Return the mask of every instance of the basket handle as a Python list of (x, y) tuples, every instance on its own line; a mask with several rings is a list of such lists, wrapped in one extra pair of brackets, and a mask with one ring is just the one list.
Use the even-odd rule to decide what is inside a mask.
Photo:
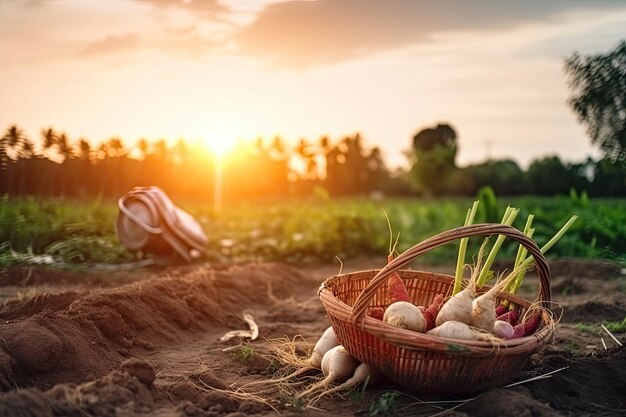
[(535, 259), (536, 268), (540, 281), (539, 295), (538, 299), (546, 306), (551, 299), (550, 280), (551, 274), (546, 259), (535, 242), (530, 238), (515, 228), (507, 225), (490, 223), (458, 227), (431, 237), (415, 245), (404, 252), (390, 262), (376, 274), (361, 293), (355, 302), (350, 319), (355, 324), (362, 321), (373, 296), (389, 275), (405, 266), (418, 257), (434, 249), (452, 241), (462, 238), (475, 236), (504, 235), (511, 238), (524, 246)]

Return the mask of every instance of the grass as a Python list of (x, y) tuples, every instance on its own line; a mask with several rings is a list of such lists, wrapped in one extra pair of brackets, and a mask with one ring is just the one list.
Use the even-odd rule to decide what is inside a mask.
[(254, 355), (255, 351), (253, 347), (247, 344), (243, 344), (234, 350), (231, 354), (234, 359), (239, 362), (244, 363), (248, 362)]
[[(603, 330), (599, 324), (578, 322), (575, 326), (575, 329), (580, 332), (589, 334), (597, 336), (604, 334)], [(621, 333), (626, 332), (626, 317), (621, 321), (603, 321), (603, 325), (612, 333)]]
[(606, 321), (603, 323), (608, 330), (612, 332), (617, 333), (626, 332), (626, 316), (621, 322), (617, 321), (613, 322), (606, 322)]
[(569, 341), (564, 344), (564, 348), (573, 356), (576, 357), (581, 355), (581, 351), (579, 346), (576, 342)]
[(393, 416), (397, 414), (397, 398), (400, 393), (393, 391), (391, 392), (386, 392), (382, 394), (376, 399), (371, 401), (369, 408), (369, 416)]
[[(230, 205), (217, 217), (209, 204), (178, 204), (199, 220), (209, 237), (210, 261), (219, 255), (223, 259), (234, 262), (254, 260), (274, 260), (292, 263), (325, 263), (357, 256), (386, 256), (388, 244), (388, 229), (382, 210), (388, 213), (394, 231), (401, 234), (398, 250), (402, 251), (427, 237), (462, 224), (473, 199), (465, 198), (423, 199), (392, 199), (374, 200), (361, 198), (335, 199), (313, 197), (294, 200)], [(0, 267), (49, 261), (50, 257), (55, 261), (78, 264), (91, 263), (122, 263), (137, 260), (140, 256), (128, 252), (118, 242), (114, 227), (117, 211), (116, 201), (94, 199), (90, 201), (27, 198), (11, 200), (0, 196), (0, 243)], [(567, 197), (546, 198), (528, 197), (499, 200), (497, 208), (501, 214), (508, 203), (521, 208), (516, 225), (521, 228), (528, 214), (535, 214), (535, 238), (540, 246), (574, 213), (581, 217), (549, 255), (626, 261), (626, 212), (623, 200), (590, 200), (585, 206)], [(451, 244), (427, 254), (425, 260), (432, 263), (447, 263), (456, 258), (457, 245)], [(501, 259), (514, 257), (517, 246), (507, 241), (500, 252)], [(469, 253), (475, 253), (480, 239), (470, 239)], [(476, 223), (486, 221), (479, 213)]]

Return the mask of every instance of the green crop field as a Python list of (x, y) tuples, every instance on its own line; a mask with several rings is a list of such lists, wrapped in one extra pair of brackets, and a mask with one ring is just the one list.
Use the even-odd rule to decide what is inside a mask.
[[(403, 250), (429, 236), (462, 224), (473, 199), (329, 199), (322, 196), (296, 200), (228, 206), (217, 216), (209, 205), (177, 203), (200, 221), (209, 237), (209, 258), (217, 256), (226, 261), (275, 260), (290, 262), (320, 263), (362, 255), (386, 256), (389, 246), (389, 229), (382, 209), (388, 214), (394, 233), (401, 233), (397, 250)], [(114, 227), (117, 210), (116, 201), (85, 201), (31, 198), (12, 200), (0, 198), (0, 267), (22, 264), (45, 263), (51, 260), (75, 264), (104, 263), (119, 263), (137, 260), (139, 255), (127, 252), (117, 241)], [(535, 214), (535, 239), (541, 246), (574, 214), (581, 216), (562, 240), (551, 250), (550, 255), (626, 261), (626, 200), (590, 199), (574, 195), (569, 197), (542, 198), (532, 197), (505, 199), (482, 203), (476, 222), (498, 222), (508, 204), (522, 209), (514, 225), (522, 230), (527, 214)], [(428, 255), (429, 262), (454, 262), (457, 245), (449, 245)], [(513, 257), (515, 248), (511, 245), (503, 247), (500, 257)], [(474, 249), (481, 242), (474, 242)]]

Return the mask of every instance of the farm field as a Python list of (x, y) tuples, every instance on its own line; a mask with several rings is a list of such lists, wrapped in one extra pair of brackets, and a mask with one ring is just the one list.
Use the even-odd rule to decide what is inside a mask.
[[(385, 265), (390, 236), (382, 208), (388, 213), (395, 233), (400, 232), (400, 251), (425, 238), (461, 224), (471, 200), (312, 200), (231, 207), (216, 216), (209, 206), (180, 204), (200, 220), (210, 238), (210, 254), (189, 265), (165, 265), (123, 270), (106, 268), (139, 260), (118, 245), (113, 226), (117, 210), (114, 202), (84, 203), (60, 200), (2, 200), (0, 210), (1, 257), (0, 284), (0, 333), (7, 349), (0, 349), (1, 416), (235, 416), (280, 414), (313, 416), (332, 415), (498, 416), (503, 415), (588, 416), (624, 415), (626, 404), (621, 388), (626, 376), (626, 353), (600, 326), (604, 325), (623, 343), (626, 330), (626, 276), (623, 262), (626, 215), (623, 200), (592, 200), (566, 197), (551, 199), (529, 198), (497, 201), (495, 213), (482, 212), (480, 221), (498, 221), (507, 203), (520, 207), (522, 220), (529, 213), (536, 214), (537, 240), (541, 245), (575, 212), (581, 218), (550, 254), (552, 298), (560, 318), (554, 342), (532, 357), (525, 372), (511, 378), (511, 383), (561, 369), (549, 378), (493, 390), (456, 408), (460, 402), (432, 403), (414, 393), (408, 393), (390, 383), (325, 398), (308, 407), (293, 395), (319, 377), (313, 372), (288, 384), (260, 384), (258, 389), (244, 388), (246, 383), (267, 381), (292, 369), (279, 361), (274, 350), (293, 338), (303, 358), (329, 322), (316, 293), (322, 281), (336, 273), (380, 268)], [(453, 274), (456, 244), (412, 263), (413, 269)], [(219, 340), (227, 331), (247, 328), (241, 314), (248, 311), (259, 325), (260, 337), (251, 343)], [(531, 272), (521, 289), (521, 296), (532, 300), (536, 296), (538, 281)], [(515, 248), (503, 247), (500, 268), (507, 267)]]
[[(403, 250), (432, 235), (463, 224), (466, 212), (473, 199), (452, 198), (435, 200), (405, 199), (329, 199), (322, 196), (316, 198), (228, 206), (217, 216), (209, 204), (178, 204), (198, 219), (208, 234), (209, 260), (228, 262), (259, 260), (279, 261), (288, 263), (325, 264), (361, 255), (384, 255), (389, 250), (389, 232), (383, 209), (388, 214), (394, 233), (401, 233), (397, 250)], [(33, 262), (44, 262), (53, 260), (28, 255), (48, 255), (58, 261), (73, 264), (107, 263), (112, 264), (137, 260), (120, 245), (115, 234), (116, 202), (107, 200), (84, 201), (31, 198), (10, 200), (0, 198), (0, 267)], [(507, 204), (521, 209), (515, 226), (521, 229), (528, 214), (535, 214), (535, 239), (541, 246), (574, 214), (580, 218), (550, 254), (554, 256), (626, 261), (626, 199), (588, 199), (575, 196), (544, 198), (535, 197), (500, 199), (489, 204), (482, 202), (475, 222), (499, 222)], [(455, 258), (456, 247), (451, 245), (425, 257), (428, 261), (439, 263)], [(503, 257), (514, 257), (514, 248), (505, 246), (501, 253)]]

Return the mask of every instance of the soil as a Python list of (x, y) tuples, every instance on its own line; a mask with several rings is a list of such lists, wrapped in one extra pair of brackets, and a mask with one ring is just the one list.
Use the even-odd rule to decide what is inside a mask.
[[(553, 302), (563, 313), (557, 326), (555, 341), (533, 356), (526, 370), (511, 381), (519, 381), (560, 369), (553, 376), (510, 387), (493, 389), (468, 402), (432, 403), (390, 384), (323, 398), (308, 408), (292, 394), (305, 388), (318, 375), (313, 373), (294, 379), (291, 385), (268, 383), (273, 377), (293, 369), (276, 358), (275, 347), (294, 339), (295, 352), (303, 356), (329, 323), (316, 293), (321, 281), (337, 272), (337, 266), (299, 268), (275, 263), (257, 263), (233, 266), (195, 265), (102, 273), (20, 268), (0, 272), (0, 376), (0, 416), (235, 416), (280, 414), (312, 416), (330, 415), (569, 416), (626, 416), (626, 351), (598, 326), (605, 321), (622, 321), (626, 315), (626, 277), (615, 264), (578, 260), (556, 260), (551, 262)], [(251, 343), (237, 338), (224, 342), (219, 340), (227, 331), (248, 329), (241, 314), (251, 313), (260, 328), (260, 337)], [(386, 262), (382, 259), (355, 259), (344, 264), (343, 272), (378, 268)], [(533, 298), (538, 280), (530, 275), (522, 289), (522, 296)], [(449, 273), (451, 268), (413, 265), (417, 269)], [(624, 333), (613, 334), (624, 343)]]

